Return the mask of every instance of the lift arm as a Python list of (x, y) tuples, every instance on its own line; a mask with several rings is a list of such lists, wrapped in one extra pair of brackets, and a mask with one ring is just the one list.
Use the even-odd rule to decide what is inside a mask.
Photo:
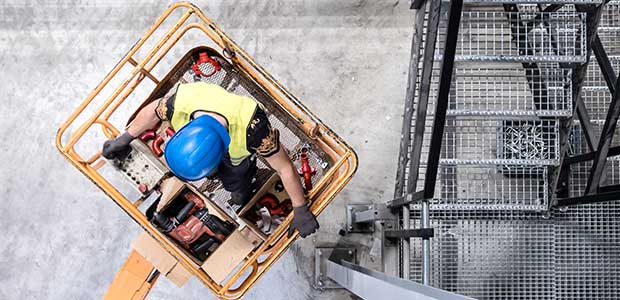
[(147, 261), (144, 257), (134, 250), (133, 249), (127, 260), (116, 276), (102, 299), (107, 300), (144, 300), (156, 282), (160, 274), (153, 266), (150, 262)]

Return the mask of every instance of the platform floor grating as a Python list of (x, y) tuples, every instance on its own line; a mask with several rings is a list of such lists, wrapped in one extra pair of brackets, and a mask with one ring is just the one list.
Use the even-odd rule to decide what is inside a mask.
[[(620, 299), (620, 202), (596, 204), (554, 211), (548, 217), (543, 214), (504, 212), (432, 212), (431, 219), (437, 236), (432, 240), (432, 270), (431, 285), (479, 299)], [(411, 249), (411, 279), (421, 280), (421, 241), (414, 240)]]

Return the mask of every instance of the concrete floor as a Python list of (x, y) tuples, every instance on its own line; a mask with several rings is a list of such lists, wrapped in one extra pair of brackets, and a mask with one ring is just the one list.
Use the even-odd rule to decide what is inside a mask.
[[(141, 231), (136, 224), (84, 176), (63, 159), (56, 149), (53, 138), (58, 127), (171, 2), (167, 1), (37, 1), (3, 0), (0, 4), (0, 89), (1, 108), (0, 130), (3, 141), (0, 145), (0, 212), (0, 299), (100, 299), (130, 251), (130, 242)], [(392, 195), (397, 157), (413, 19), (407, 1), (329, 1), (288, 1), (248, 0), (237, 1), (199, 1), (195, 3), (323, 120), (352, 145), (359, 155), (360, 167), (353, 180), (320, 217), (321, 230), (311, 238), (297, 241), (247, 295), (245, 299), (350, 299), (351, 295), (342, 291), (328, 292), (315, 290), (312, 286), (314, 246), (330, 246), (339, 239), (338, 232), (345, 220), (345, 204), (389, 200)], [(164, 279), (158, 282), (148, 299), (211, 299), (210, 292), (194, 279), (180, 289)], [(378, 267), (377, 242), (367, 236), (353, 236), (348, 239), (358, 248), (362, 265)]]

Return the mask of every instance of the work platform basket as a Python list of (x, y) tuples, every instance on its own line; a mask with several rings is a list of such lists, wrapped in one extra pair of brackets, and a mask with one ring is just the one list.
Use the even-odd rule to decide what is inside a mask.
[[(190, 273), (201, 281), (217, 296), (223, 299), (239, 299), (280, 256), (296, 238), (298, 233), (289, 238), (286, 233), (292, 218), (292, 212), (284, 217), (280, 225), (266, 233), (244, 219), (243, 210), (236, 214), (226, 207), (226, 201), (230, 196), (216, 179), (207, 179), (196, 182), (184, 182), (172, 175), (161, 156), (153, 150), (163, 141), (135, 139), (132, 143), (132, 152), (126, 164), (104, 160), (100, 150), (105, 140), (118, 136), (122, 128), (140, 108), (171, 91), (176, 84), (199, 81), (216, 84), (235, 94), (251, 97), (264, 106), (272, 126), (279, 130), (281, 143), (298, 168), (303, 155), (315, 172), (305, 184), (311, 212), (318, 216), (350, 180), (357, 168), (357, 157), (351, 148), (232, 40), (212, 21), (195, 6), (189, 3), (176, 3), (167, 9), (61, 126), (56, 137), (56, 146), (67, 159), (115, 202)], [(211, 212), (234, 226), (233, 232), (202, 262), (151, 223), (147, 216), (155, 204), (149, 202), (155, 189), (159, 189), (158, 194), (187, 192), (201, 197)], [(278, 179), (259, 158), (259, 177), (264, 174), (259, 192), (271, 189)], [(219, 251), (233, 236), (244, 245), (245, 251), (235, 254)], [(155, 132), (163, 134), (167, 126), (164, 122)], [(208, 64), (197, 64), (206, 57), (210, 58)], [(214, 265), (225, 269), (214, 271)], [(238, 255), (234, 259), (226, 255)]]

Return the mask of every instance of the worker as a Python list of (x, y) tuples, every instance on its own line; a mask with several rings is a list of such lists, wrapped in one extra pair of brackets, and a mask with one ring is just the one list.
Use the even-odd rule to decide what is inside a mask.
[(294, 216), (289, 229), (289, 237), (298, 229), (300, 236), (305, 237), (315, 232), (320, 227), (313, 214), (309, 211), (300, 179), (292, 162), (279, 140), (279, 131), (270, 125), (267, 115), (260, 104), (250, 98), (230, 93), (218, 85), (200, 82), (177, 84), (175, 92), (153, 101), (141, 109), (122, 135), (114, 139), (106, 141), (103, 146), (102, 155), (109, 159), (123, 159), (130, 151), (130, 142), (147, 130), (155, 127), (160, 121), (168, 121), (176, 132), (166, 144), (164, 155), (169, 168), (178, 177), (187, 181), (196, 181), (215, 173), (227, 191), (231, 192), (230, 204), (242, 207), (251, 199), (251, 183), (256, 171), (256, 155), (263, 157), (272, 168), (276, 171), (292, 201)]

